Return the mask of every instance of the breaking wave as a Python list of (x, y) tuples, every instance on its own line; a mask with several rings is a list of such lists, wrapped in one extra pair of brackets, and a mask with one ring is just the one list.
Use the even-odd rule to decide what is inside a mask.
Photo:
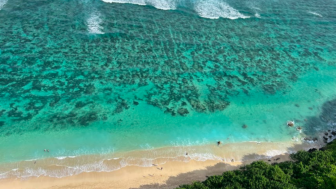
[(232, 19), (245, 18), (249, 18), (249, 17), (242, 14), (237, 10), (230, 6), (226, 3), (221, 1), (215, 0), (200, 0), (195, 6), (195, 10), (198, 14), (200, 16), (205, 18), (216, 19), (221, 18), (219, 17)]
[(7, 2), (7, 0), (0, 0), (0, 11), (2, 9)]
[[(152, 6), (158, 9), (165, 10), (174, 10), (180, 7), (189, 8), (187, 7), (192, 7), (193, 11), (197, 13), (201, 17), (212, 19), (225, 18), (233, 19), (244, 18), (249, 18), (249, 16), (245, 16), (225, 2), (218, 0), (198, 0), (189, 2), (181, 0), (103, 0), (104, 2), (109, 3), (126, 3), (140, 5), (147, 5)], [(186, 7), (184, 6), (189, 5)]]

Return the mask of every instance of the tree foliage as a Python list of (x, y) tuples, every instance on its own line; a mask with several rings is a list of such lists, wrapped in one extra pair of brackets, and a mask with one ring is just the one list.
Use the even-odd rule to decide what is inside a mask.
[(196, 182), (190, 185), (183, 185), (178, 188), (181, 189), (265, 189), (296, 189), (294, 188), (303, 189), (327, 189), (336, 188), (336, 142), (332, 142), (325, 147), (319, 150), (311, 152), (300, 151), (290, 156), (294, 160), (280, 163), (269, 164), (263, 161), (257, 161), (242, 167), (238, 170), (225, 172), (221, 175), (208, 177), (204, 182)]

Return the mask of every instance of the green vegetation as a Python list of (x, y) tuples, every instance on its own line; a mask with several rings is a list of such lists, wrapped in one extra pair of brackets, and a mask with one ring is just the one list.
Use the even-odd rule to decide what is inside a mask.
[(292, 189), (296, 188), (301, 189), (336, 189), (336, 142), (334, 141), (322, 149), (312, 152), (300, 151), (295, 154), (291, 154), (291, 158), (295, 161), (291, 161), (279, 163), (269, 164), (263, 161), (256, 161), (249, 165), (240, 168), (240, 170), (230, 171), (225, 172), (221, 175), (208, 177), (208, 179), (203, 182), (196, 182), (190, 185), (183, 185), (178, 188), (181, 189), (239, 189), (243, 188), (248, 189)]

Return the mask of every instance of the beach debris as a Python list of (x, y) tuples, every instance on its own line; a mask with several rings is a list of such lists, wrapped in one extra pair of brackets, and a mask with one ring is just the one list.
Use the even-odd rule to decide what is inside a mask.
[(246, 124), (243, 124), (242, 128), (245, 129), (248, 127)]
[(221, 143), (221, 141), (218, 141), (217, 143), (218, 147)]
[(275, 161), (281, 160), (280, 159), (280, 158), (276, 158)]
[(155, 175), (153, 174), (147, 174), (152, 177)]
[(157, 164), (152, 164), (153, 166), (157, 166)]
[(294, 121), (287, 121), (287, 126), (289, 127), (293, 127), (295, 125)]

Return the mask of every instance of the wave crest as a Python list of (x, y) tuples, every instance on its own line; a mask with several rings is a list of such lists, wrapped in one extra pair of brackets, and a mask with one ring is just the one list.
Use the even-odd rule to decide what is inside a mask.
[[(197, 14), (202, 17), (211, 19), (226, 18), (232, 19), (245, 18), (249, 18), (249, 16), (245, 16), (225, 2), (218, 0), (199, 0), (187, 2), (185, 2), (181, 0), (101, 0), (107, 3), (124, 3), (140, 5), (149, 5), (162, 10), (174, 10), (178, 8), (180, 5), (180, 7), (184, 7), (186, 5), (190, 5)], [(184, 0), (187, 1), (189, 0)]]

